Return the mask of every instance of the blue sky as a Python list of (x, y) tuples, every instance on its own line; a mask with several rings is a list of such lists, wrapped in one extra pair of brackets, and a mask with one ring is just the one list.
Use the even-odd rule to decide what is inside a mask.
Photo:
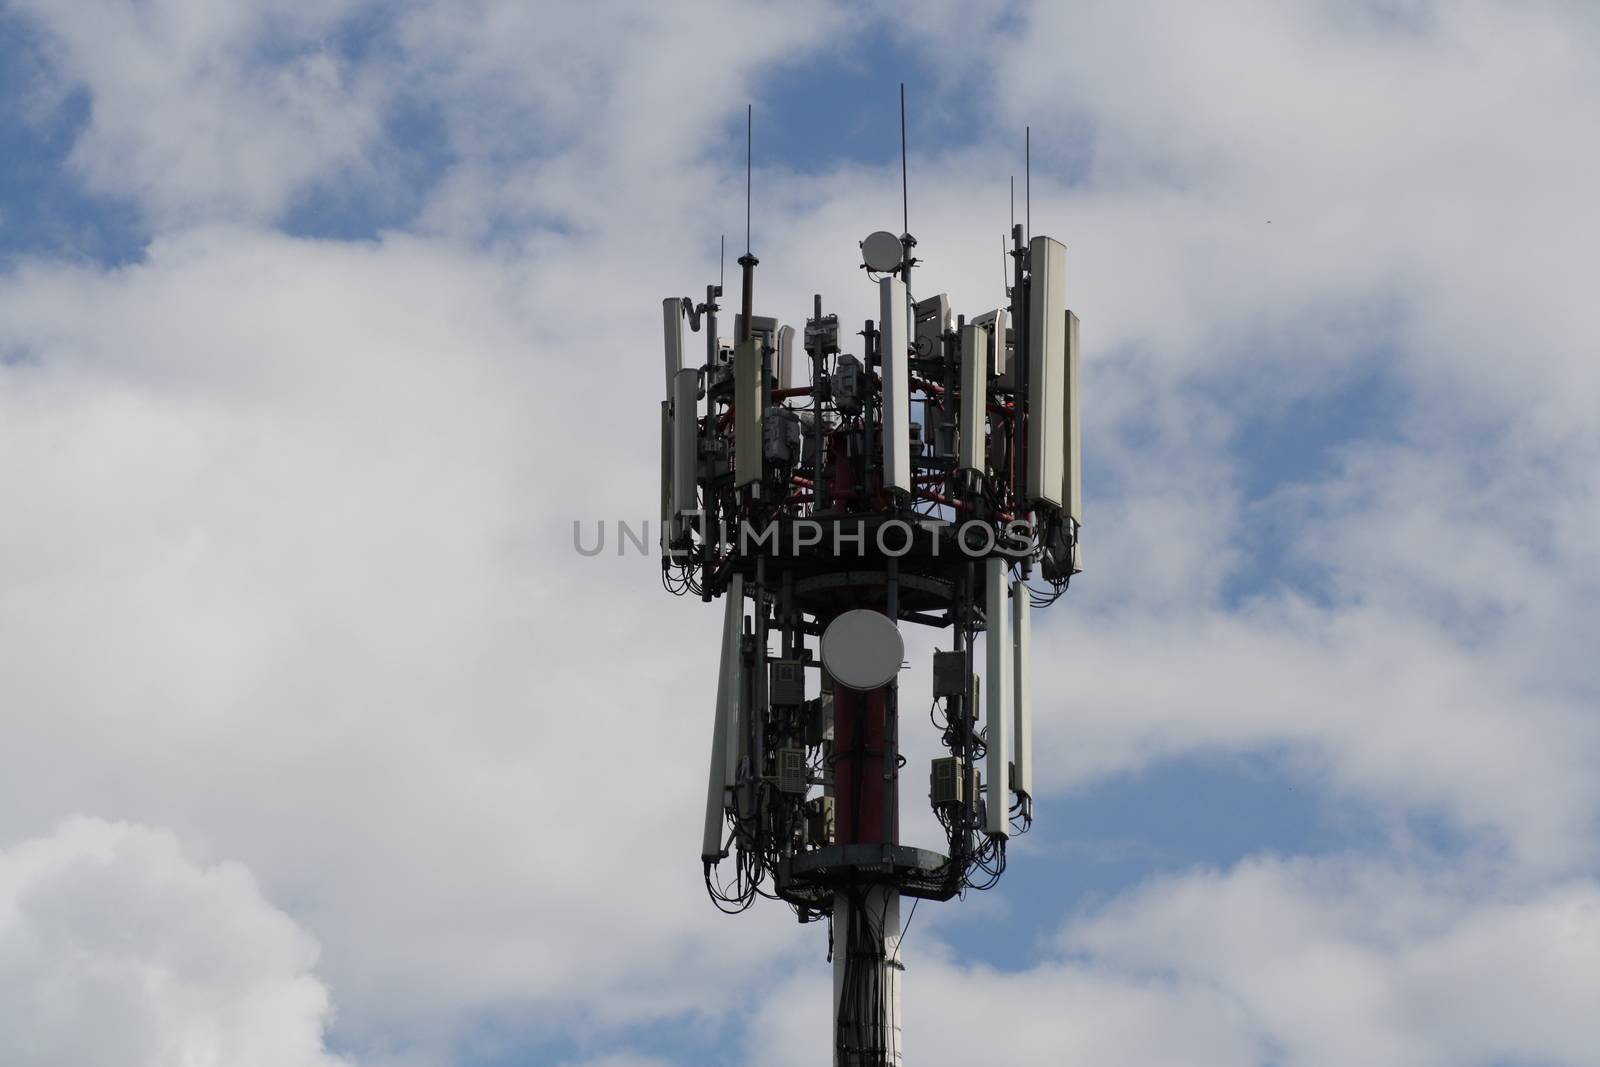
[(650, 559), (574, 556), (569, 523), (654, 513), (659, 299), (714, 279), (718, 234), (743, 241), (743, 108), (754, 104), (760, 311), (798, 322), (816, 291), (847, 321), (873, 313), (854, 242), (899, 222), (898, 87), (907, 84), (918, 285), (975, 312), (1002, 301), (994, 252), (1027, 125), (1033, 128), (1033, 227), (1069, 244), (1069, 299), (1085, 324), (1087, 571), (1035, 631), (1041, 819), (993, 893), (919, 910), (907, 936), (907, 1046), (911, 1060), (1225, 1064), (1590, 1065), (1600, 927), (1600, 726), (1589, 644), (1600, 600), (1591, 254), (1600, 25), (1583, 6), (1364, 2), (1177, 4), (708, 5), (693, 18), (624, 3), (549, 11), (501, 0), (403, 3), (0, 3), (0, 314), (0, 475), (11, 519), (0, 536), (0, 703), (11, 737), (0, 765), (0, 1039), (23, 1063), (571, 1067), (819, 1062), (826, 1053), (826, 936), (775, 905), (727, 919), (705, 901), (694, 853), (717, 612), (662, 594)]

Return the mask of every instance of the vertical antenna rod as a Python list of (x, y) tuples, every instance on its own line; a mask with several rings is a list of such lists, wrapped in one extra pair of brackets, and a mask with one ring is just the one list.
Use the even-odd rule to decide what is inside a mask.
[(1007, 235), (1003, 235), (1002, 242), (1002, 249), (1003, 277), (1005, 279), (1004, 290), (1009, 297), (1011, 289), (1009, 274), (1009, 266), (1004, 263), (1009, 254), (1006, 247), (1009, 239), (1009, 234), (1014, 233), (1016, 229), (1015, 214), (1015, 177), (1012, 173), (1009, 180), (1009, 187), (1010, 229)]
[(753, 105), (747, 103), (747, 227), (746, 256), (751, 253), (751, 183), (752, 161), (753, 121)]
[(737, 321), (736, 342), (741, 345), (750, 340), (753, 326), (753, 269), (759, 262), (751, 252), (751, 185), (753, 129), (753, 105), (747, 105), (747, 172), (746, 253), (737, 261), (742, 269), (741, 314)]
[(1031, 242), (1031, 127), (1025, 127), (1025, 209), (1026, 233), (1027, 239)]
[(907, 171), (905, 83), (901, 82), (900, 87), (900, 125), (902, 156), (902, 179), (903, 233), (909, 233), (908, 214)]

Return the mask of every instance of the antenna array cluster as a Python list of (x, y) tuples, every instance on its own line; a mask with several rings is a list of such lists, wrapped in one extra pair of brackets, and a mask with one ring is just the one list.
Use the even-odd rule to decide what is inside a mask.
[[(1058, 598), (1082, 569), (1078, 319), (1066, 306), (1065, 247), (1013, 225), (1006, 300), (971, 316), (953, 314), (946, 294), (917, 298), (912, 289), (915, 240), (909, 233), (874, 232), (860, 243), (864, 269), (878, 291), (880, 314), (852, 336), (817, 296), (801, 330), (755, 313), (755, 256), (741, 256), (741, 295), (730, 338), (720, 334), (722, 286), (708, 285), (704, 300), (663, 300), (666, 396), (661, 406), (662, 582), (674, 593), (725, 599), (701, 857), (709, 892), (725, 911), (744, 910), (761, 894), (786, 900), (802, 922), (831, 918), (835, 967), (835, 1063), (899, 1064), (900, 897), (940, 900), (994, 885), (1005, 868), (1007, 840), (1032, 825), (1033, 807), (1029, 665), (1030, 612)], [(940, 852), (899, 842), (901, 622), (949, 631), (948, 649), (934, 653), (931, 719), (947, 751), (928, 769), (928, 800), (946, 836)], [(704, 337), (700, 352), (691, 356), (684, 326)]]

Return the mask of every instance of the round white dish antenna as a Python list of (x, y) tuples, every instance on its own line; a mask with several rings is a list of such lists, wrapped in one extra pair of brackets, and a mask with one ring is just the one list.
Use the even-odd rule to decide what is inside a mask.
[(870, 690), (885, 685), (897, 676), (904, 658), (904, 642), (896, 625), (885, 614), (865, 609), (856, 609), (841, 614), (830, 623), (821, 639), (821, 657), (823, 665), (838, 684), (857, 690)]
[(896, 235), (887, 231), (875, 231), (861, 242), (863, 260), (868, 270), (879, 273), (890, 273), (898, 270), (902, 262), (903, 250), (901, 239)]

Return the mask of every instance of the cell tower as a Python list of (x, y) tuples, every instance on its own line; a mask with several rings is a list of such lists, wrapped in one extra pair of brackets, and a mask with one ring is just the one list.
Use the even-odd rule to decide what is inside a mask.
[[(835, 1067), (901, 1065), (901, 899), (945, 900), (994, 885), (1005, 868), (1007, 839), (1031, 826), (1033, 807), (1029, 665), (1029, 611), (1057, 600), (1078, 571), (1081, 512), (1077, 318), (1065, 305), (1065, 246), (1012, 226), (1005, 303), (972, 317), (953, 316), (947, 295), (913, 296), (914, 237), (879, 230), (861, 242), (863, 268), (879, 295), (880, 317), (864, 323), (857, 355), (818, 295), (802, 332), (755, 313), (755, 257), (746, 250), (731, 342), (719, 334), (721, 285), (707, 285), (705, 300), (663, 300), (667, 399), (662, 403), (662, 581), (673, 593), (725, 599), (702, 848), (707, 889), (720, 908), (737, 913), (761, 895), (789, 902), (801, 922), (831, 920)], [(932, 719), (948, 755), (932, 760), (927, 797), (947, 837), (942, 853), (899, 843), (899, 811), (906, 759), (900, 753), (901, 622), (949, 630), (948, 647), (932, 657)], [(704, 336), (703, 361), (694, 363), (685, 345), (684, 322)]]

